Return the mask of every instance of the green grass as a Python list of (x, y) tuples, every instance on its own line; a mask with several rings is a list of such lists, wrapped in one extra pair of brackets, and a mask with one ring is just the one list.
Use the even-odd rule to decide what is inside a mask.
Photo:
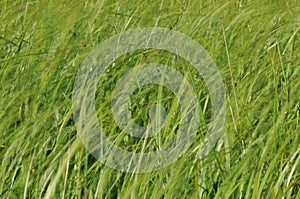
[[(213, 0), (185, 1), (164, 0), (160, 1), (88, 1), (15, 1), (1, 0), (0, 5), (0, 193), (0, 198), (300, 198), (300, 5), (299, 1), (244, 0), (218, 1)], [(167, 28), (181, 32), (199, 42), (207, 51), (215, 62), (224, 79), (227, 95), (226, 135), (222, 144), (201, 161), (197, 155), (200, 144), (204, 138), (210, 113), (209, 96), (205, 84), (190, 65), (179, 57), (166, 52), (148, 50), (129, 53), (116, 60), (116, 67), (109, 66), (109, 69), (99, 81), (96, 100), (96, 107), (99, 121), (103, 126), (105, 134), (119, 146), (132, 151), (140, 151), (144, 141), (132, 138), (121, 131), (113, 121), (109, 105), (112, 91), (118, 79), (130, 69), (142, 62), (161, 62), (173, 67), (186, 76), (196, 92), (201, 106), (201, 127), (190, 149), (172, 165), (154, 172), (143, 174), (126, 173), (108, 168), (91, 156), (78, 137), (72, 116), (72, 90), (76, 75), (82, 61), (100, 43), (111, 36), (130, 29), (155, 26)], [(146, 150), (155, 150), (163, 147), (175, 134), (174, 128), (180, 122), (175, 98), (168, 89), (154, 85), (142, 88), (132, 96), (132, 111), (135, 121), (142, 125), (147, 124), (148, 117), (147, 113), (152, 103), (159, 102), (169, 111), (174, 111), (175, 117), (167, 119), (167, 124), (160, 135), (150, 140)]]

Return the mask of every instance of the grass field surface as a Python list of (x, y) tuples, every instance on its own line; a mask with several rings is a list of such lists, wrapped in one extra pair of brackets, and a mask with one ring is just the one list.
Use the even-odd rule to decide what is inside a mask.
[[(97, 0), (72, 1), (44, 0), (25, 1), (0, 0), (0, 198), (171, 198), (241, 198), (300, 198), (300, 0), (187, 0), (183, 1), (167, 0), (154, 1), (136, 0)], [(95, 109), (104, 134), (116, 145), (130, 152), (146, 152), (162, 149), (176, 134), (176, 128), (181, 123), (177, 99), (169, 89), (158, 85), (149, 85), (141, 87), (131, 97), (131, 119), (141, 126), (147, 126), (149, 119), (148, 112), (153, 104), (159, 102), (169, 113), (164, 127), (160, 133), (148, 140), (134, 138), (122, 131), (114, 121), (110, 106), (112, 93), (118, 80), (130, 70), (145, 63), (163, 63), (175, 69), (187, 78), (196, 93), (199, 102), (200, 116), (200, 125), (193, 142), (185, 154), (172, 164), (159, 170), (142, 174), (129, 173), (113, 169), (100, 162), (91, 155), (79, 138), (73, 121), (72, 92), (76, 76), (82, 62), (99, 44), (112, 36), (128, 30), (147, 27), (160, 27), (181, 32), (201, 44), (215, 63), (223, 79), (226, 92), (226, 118), (224, 126), (226, 133), (211, 152), (204, 158), (199, 158), (198, 150), (207, 132), (211, 112), (210, 97), (206, 84), (192, 66), (183, 58), (163, 50), (149, 49), (130, 52), (120, 57), (108, 67), (97, 86)]]

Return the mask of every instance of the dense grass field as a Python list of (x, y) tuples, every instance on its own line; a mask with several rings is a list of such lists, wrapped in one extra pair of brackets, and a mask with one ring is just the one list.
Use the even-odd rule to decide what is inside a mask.
[[(172, 0), (150, 1), (105, 0), (63, 1), (53, 0), (15, 1), (1, 0), (0, 6), (0, 198), (207, 198), (300, 198), (300, 0), (194, 0), (178, 1)], [(132, 138), (120, 129), (113, 119), (110, 106), (111, 95), (117, 81), (132, 68), (143, 63), (159, 62), (174, 68), (186, 77), (192, 86), (198, 98), (201, 112), (200, 117), (201, 124), (193, 143), (184, 155), (174, 163), (160, 170), (139, 174), (122, 172), (108, 167), (92, 156), (79, 138), (73, 121), (72, 92), (76, 76), (82, 62), (97, 45), (112, 36), (127, 30), (145, 27), (161, 27), (180, 32), (195, 40), (204, 47), (215, 63), (223, 78), (227, 96), (226, 120), (224, 126), (226, 133), (211, 152), (204, 158), (199, 157), (198, 150), (206, 134), (211, 112), (210, 97), (206, 84), (192, 66), (180, 57), (165, 51), (148, 49), (127, 53), (116, 60), (99, 80), (96, 97), (96, 110), (98, 119), (105, 134), (112, 142), (126, 150), (134, 152), (159, 150), (165, 146), (176, 133), (176, 127), (180, 122), (176, 98), (169, 89), (156, 85), (144, 86), (131, 96), (132, 116), (134, 121), (143, 126), (147, 125), (149, 107), (158, 101), (168, 112), (172, 112), (160, 134), (148, 140), (145, 148), (144, 139)]]

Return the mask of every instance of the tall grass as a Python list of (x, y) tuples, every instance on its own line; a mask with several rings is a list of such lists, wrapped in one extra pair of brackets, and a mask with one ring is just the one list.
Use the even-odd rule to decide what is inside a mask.
[[(299, 127), (300, 99), (300, 1), (221, 0), (177, 1), (168, 0), (156, 1), (95, 1), (14, 1), (2, 0), (0, 4), (0, 157), (0, 198), (261, 198), (300, 198), (300, 132)], [(118, 59), (115, 67), (110, 66), (103, 78), (99, 81), (96, 100), (96, 107), (99, 121), (103, 126), (104, 131), (112, 141), (128, 150), (137, 151), (141, 150), (143, 141), (131, 138), (119, 129), (113, 121), (109, 107), (112, 90), (117, 80), (131, 68), (143, 62), (162, 62), (175, 68), (187, 77), (197, 94), (201, 105), (201, 127), (190, 150), (173, 164), (161, 170), (144, 174), (126, 173), (109, 168), (92, 157), (77, 136), (72, 117), (72, 90), (76, 74), (84, 58), (100, 43), (111, 36), (129, 29), (154, 26), (167, 28), (182, 32), (200, 43), (212, 57), (224, 79), (227, 95), (226, 135), (218, 147), (203, 160), (199, 159), (197, 152), (206, 132), (207, 119), (210, 113), (209, 96), (205, 84), (188, 63), (180, 58), (166, 52), (148, 50), (130, 53)], [(154, 85), (141, 88), (132, 98), (132, 104), (135, 121), (143, 126), (147, 123), (149, 106), (158, 101), (171, 111), (176, 99), (167, 89)], [(159, 149), (176, 133), (172, 130), (180, 120), (175, 117), (168, 120), (168, 124), (162, 133), (150, 141), (147, 150)]]

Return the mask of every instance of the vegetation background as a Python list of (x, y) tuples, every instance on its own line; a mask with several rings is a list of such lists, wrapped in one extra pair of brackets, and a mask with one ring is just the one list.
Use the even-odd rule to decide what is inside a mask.
[[(98, 0), (70, 1), (46, 0), (0, 0), (0, 180), (0, 198), (300, 198), (300, 131), (299, 125), (300, 99), (300, 2), (296, 0), (186, 0), (182, 1), (168, 0), (151, 1), (139, 0)], [(133, 139), (120, 130), (113, 121), (109, 107), (111, 93), (117, 80), (131, 68), (141, 63), (162, 62), (175, 68), (188, 78), (199, 98), (201, 106), (201, 128), (190, 150), (173, 164), (161, 170), (144, 174), (126, 173), (108, 168), (91, 156), (77, 136), (72, 117), (72, 90), (77, 71), (85, 57), (100, 43), (111, 36), (126, 30), (144, 27), (163, 27), (182, 32), (200, 43), (212, 57), (223, 76), (227, 94), (227, 113), (225, 127), (227, 133), (220, 145), (203, 160), (198, 159), (197, 152), (205, 134), (210, 109), (208, 92), (202, 80), (184, 60), (169, 53), (150, 50), (128, 53), (117, 60), (114, 67), (110, 66), (99, 82), (96, 108), (99, 120), (110, 139), (127, 150), (140, 151), (143, 141)], [(132, 111), (135, 121), (142, 125), (147, 124), (148, 108), (155, 102), (159, 102), (168, 110), (174, 111), (174, 117), (168, 119), (167, 127), (163, 129), (161, 134), (148, 142), (147, 150), (159, 149), (176, 133), (174, 129), (180, 122), (175, 104), (177, 99), (167, 89), (153, 85), (140, 89), (132, 98)]]

